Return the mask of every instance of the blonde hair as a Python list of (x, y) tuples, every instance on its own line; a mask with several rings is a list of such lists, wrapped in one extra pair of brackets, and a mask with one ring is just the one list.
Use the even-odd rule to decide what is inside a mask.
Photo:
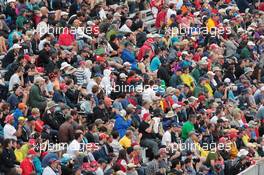
[(40, 112), (38, 108), (32, 108), (32, 112), (31, 110), (32, 115), (37, 114), (41, 113)]

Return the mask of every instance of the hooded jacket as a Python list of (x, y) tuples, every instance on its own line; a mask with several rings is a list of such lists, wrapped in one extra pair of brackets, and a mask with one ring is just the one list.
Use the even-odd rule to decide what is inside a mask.
[(112, 90), (111, 82), (110, 80), (111, 70), (107, 69), (106, 68), (103, 72), (104, 78), (103, 76), (102, 80), (100, 84), (100, 88), (101, 86), (105, 91), (108, 96), (111, 92)]
[(116, 117), (115, 126), (114, 124), (114, 129), (117, 130), (120, 136), (121, 139), (126, 133), (127, 129), (131, 126), (132, 122), (131, 120), (127, 120), (122, 116), (119, 114), (117, 114)]

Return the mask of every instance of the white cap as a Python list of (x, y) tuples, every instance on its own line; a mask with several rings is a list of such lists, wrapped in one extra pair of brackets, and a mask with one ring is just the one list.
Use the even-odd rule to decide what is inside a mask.
[(7, 0), (7, 4), (8, 3), (16, 2), (16, 0)]
[(244, 29), (240, 27), (240, 28), (237, 29), (237, 31), (238, 33), (246, 31)]
[(119, 114), (123, 117), (127, 116), (125, 115), (127, 114), (125, 110), (121, 110), (120, 112), (119, 110)]
[(231, 20), (226, 19), (225, 20), (224, 18), (223, 23), (227, 23)]
[(193, 13), (194, 16), (197, 16), (201, 13), (198, 11)]
[(198, 63), (198, 64), (203, 65), (205, 65), (209, 63), (205, 60), (207, 59), (201, 59)]
[(208, 71), (207, 74), (210, 75), (214, 76), (216, 74), (214, 72), (210, 71)]
[(63, 11), (61, 12), (61, 16), (68, 15), (70, 13)]
[(228, 122), (226, 121), (230, 121), (225, 117), (221, 117), (222, 120)]
[(66, 67), (70, 67), (71, 65), (66, 62), (63, 62), (61, 65), (60, 71), (61, 70), (62, 70), (66, 68)]
[(188, 52), (187, 51), (183, 51), (182, 54), (183, 55), (188, 55)]
[(247, 45), (250, 46), (255, 46), (255, 43), (251, 41), (248, 41)]
[(19, 49), (23, 47), (18, 44), (14, 44), (12, 48), (15, 49)]
[(245, 149), (241, 149), (238, 153), (237, 156), (239, 157), (243, 156), (247, 156), (249, 152)]
[(179, 108), (182, 106), (176, 103), (172, 105), (173, 110), (174, 109)]
[(130, 66), (132, 65), (128, 62), (126, 62), (122, 65), (126, 66)]
[(259, 89), (262, 91), (264, 91), (264, 86), (263, 86)]
[(149, 35), (148, 33), (146, 37), (149, 38), (153, 38), (153, 34), (151, 33), (149, 33)]
[(118, 76), (121, 78), (127, 78), (128, 76), (124, 73), (122, 73)]
[(161, 35), (156, 33), (157, 34), (153, 34), (152, 37), (155, 38), (161, 38)]
[(232, 81), (228, 78), (225, 78), (224, 81), (224, 83), (230, 83)]

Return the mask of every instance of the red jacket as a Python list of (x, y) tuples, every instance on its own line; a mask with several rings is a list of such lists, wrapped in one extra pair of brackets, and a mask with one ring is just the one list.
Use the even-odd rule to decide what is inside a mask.
[(162, 27), (161, 26), (161, 23), (166, 24), (166, 18), (167, 12), (163, 11), (160, 11), (157, 15), (155, 23), (155, 27), (158, 28)]
[(34, 170), (35, 172), (35, 168), (33, 163), (31, 159), (27, 157), (28, 158), (26, 158), (21, 162), (20, 167), (22, 170), (22, 175), (30, 175)]
[(74, 41), (75, 41), (74, 36), (68, 29), (65, 29), (63, 33), (59, 35), (58, 42), (59, 45), (64, 46), (71, 46)]
[(137, 56), (138, 62), (141, 62), (142, 61), (144, 56), (145, 56), (148, 51), (149, 53), (147, 54), (149, 54), (151, 59), (154, 57), (155, 53), (151, 46), (151, 44), (147, 42), (149, 40), (147, 40), (142, 47), (141, 47)]

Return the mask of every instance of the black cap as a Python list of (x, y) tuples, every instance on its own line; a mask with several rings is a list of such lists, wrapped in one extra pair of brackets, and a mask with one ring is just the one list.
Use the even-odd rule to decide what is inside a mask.
[(102, 158), (99, 158), (98, 162), (99, 164), (106, 163), (108, 162), (104, 159)]
[(36, 120), (33, 116), (29, 116), (28, 119), (28, 121), (36, 121)]

